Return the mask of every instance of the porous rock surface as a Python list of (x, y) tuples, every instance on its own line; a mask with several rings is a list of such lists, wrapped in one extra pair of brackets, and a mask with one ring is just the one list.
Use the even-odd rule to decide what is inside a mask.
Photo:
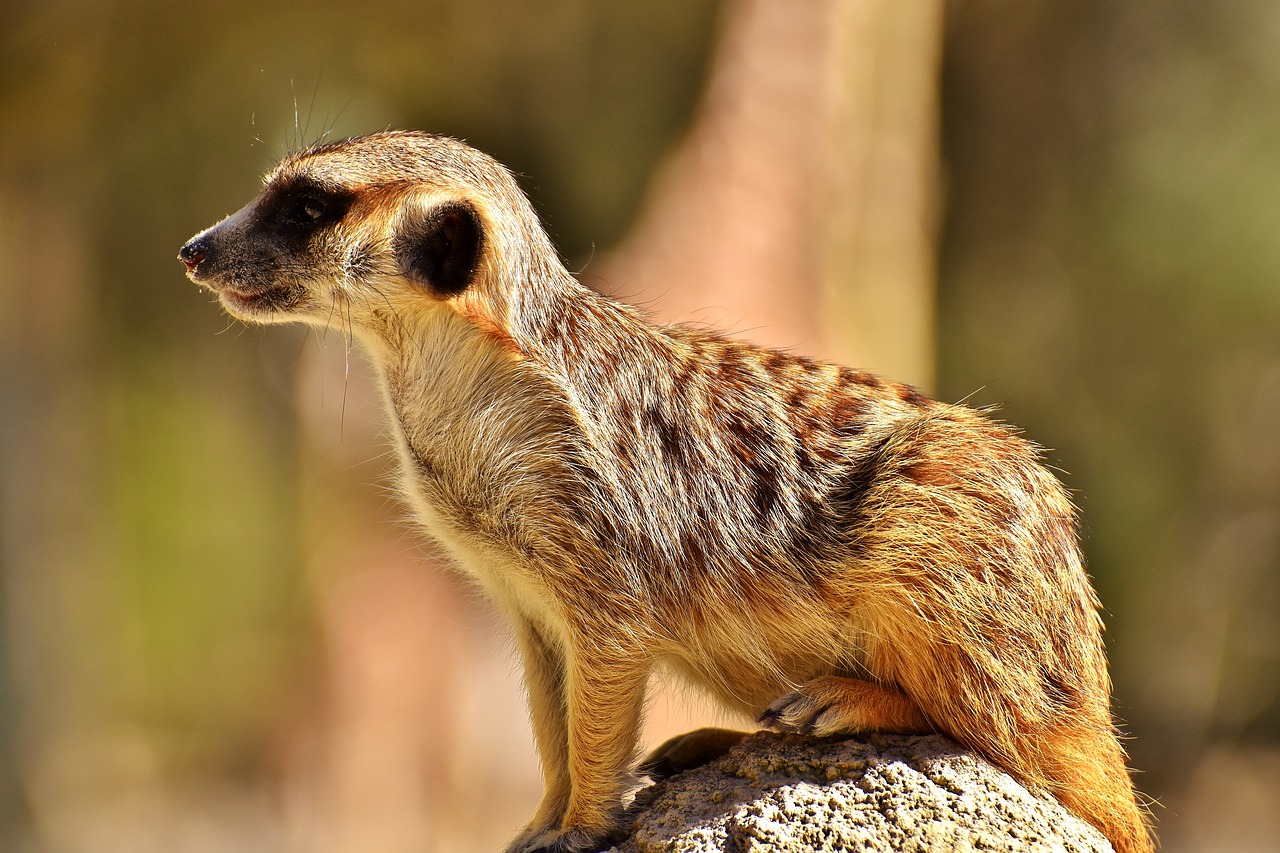
[(872, 735), (864, 740), (806, 738), (762, 732), (748, 738), (720, 759), (640, 790), (628, 813), (627, 837), (610, 850), (616, 853), (831, 853), (842, 851), (1048, 851), (1060, 853), (1113, 850), (1097, 830), (1073, 815), (1048, 796), (1033, 794), (1006, 774), (943, 736)]

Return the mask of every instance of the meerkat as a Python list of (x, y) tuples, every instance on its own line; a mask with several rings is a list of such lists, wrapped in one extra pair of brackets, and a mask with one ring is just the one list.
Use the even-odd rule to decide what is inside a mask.
[[(596, 851), (614, 833), (637, 776), (635, 760), (646, 684), (655, 665), (667, 666), (732, 709), (776, 730), (820, 736), (875, 731), (946, 733), (1097, 826), (1121, 853), (1154, 849), (1112, 717), (1098, 600), (1083, 567), (1070, 500), (1033, 445), (978, 411), (940, 402), (866, 372), (754, 346), (701, 329), (655, 326), (634, 309), (591, 291), (567, 272), (518, 183), (498, 162), (455, 139), (416, 132), (386, 132), (312, 147), (285, 157), (249, 205), (186, 242), (179, 255), (191, 280), (214, 293), (227, 312), (250, 323), (296, 322), (347, 329), (364, 345), (380, 376), (400, 461), (400, 488), (422, 525), (493, 599), (514, 625), (545, 782), (545, 796), (507, 853)], [(734, 738), (721, 730), (690, 736), (648, 762), (651, 770), (686, 755), (723, 750)]]

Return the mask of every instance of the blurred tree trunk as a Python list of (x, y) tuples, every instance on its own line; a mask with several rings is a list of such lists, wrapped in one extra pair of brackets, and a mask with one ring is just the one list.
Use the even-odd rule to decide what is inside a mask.
[(606, 288), (624, 297), (652, 303), (663, 320), (707, 322), (761, 342), (862, 366), (928, 388), (934, 377), (934, 245), (937, 101), (936, 75), (940, 57), (942, 2), (902, 3), (885, 0), (834, 0), (797, 4), (774, 0), (743, 0), (728, 6), (708, 88), (695, 124), (655, 181), (643, 212), (630, 235), (598, 270)]

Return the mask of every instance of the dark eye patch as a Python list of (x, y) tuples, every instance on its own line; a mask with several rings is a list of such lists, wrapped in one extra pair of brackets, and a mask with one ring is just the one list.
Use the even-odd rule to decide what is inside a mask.
[(269, 189), (260, 209), (260, 220), (264, 226), (278, 231), (284, 236), (294, 238), (305, 238), (322, 229), (337, 223), (344, 217), (354, 200), (354, 193), (327, 187), (310, 180), (297, 179), (281, 183)]

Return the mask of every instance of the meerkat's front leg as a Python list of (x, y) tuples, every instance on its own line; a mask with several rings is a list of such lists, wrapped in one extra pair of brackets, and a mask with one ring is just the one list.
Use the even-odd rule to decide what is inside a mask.
[(568, 718), (564, 687), (566, 679), (562, 652), (528, 620), (517, 617), (515, 621), (516, 637), (522, 659), (534, 736), (540, 758), (544, 783), (544, 791), (542, 801), (524, 830), (510, 848), (518, 851), (524, 842), (559, 826), (568, 805), (570, 792)]
[[(534, 707), (533, 715), (547, 786), (541, 806), (524, 832), (508, 848), (508, 853), (576, 853), (595, 849), (617, 829), (624, 795), (634, 782), (633, 763), (650, 666), (638, 655), (619, 652), (613, 637), (577, 637), (562, 651), (544, 643), (533, 651), (550, 652), (552, 657), (532, 657), (534, 668), (555, 660), (551, 667), (527, 673), (531, 703), (558, 703), (558, 708)], [(563, 724), (564, 741), (558, 740), (557, 729)], [(558, 670), (562, 678), (556, 685), (554, 675)]]

